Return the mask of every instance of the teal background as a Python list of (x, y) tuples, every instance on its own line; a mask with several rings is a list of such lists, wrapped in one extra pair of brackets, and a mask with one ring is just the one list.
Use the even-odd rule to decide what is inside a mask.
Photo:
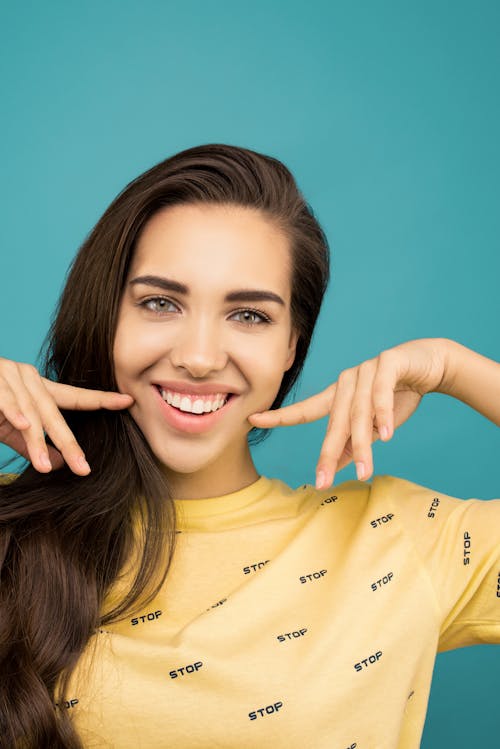
[[(68, 266), (80, 243), (117, 192), (140, 172), (179, 150), (201, 143), (225, 142), (269, 153), (287, 163), (327, 233), (332, 251), (332, 280), (296, 398), (306, 397), (334, 382), (342, 370), (403, 341), (421, 337), (450, 337), (496, 360), (500, 359), (499, 136), (500, 5), (496, 2), (405, 2), (221, 2), (48, 1), (1, 4), (1, 165), (0, 279), (1, 356), (34, 364)], [(500, 497), (498, 427), (465, 405), (443, 395), (431, 394), (388, 444), (374, 444), (375, 472), (394, 474), (457, 497)], [(497, 745), (500, 650), (491, 645), (438, 655), (422, 746), (428, 749)], [(312, 481), (327, 421), (277, 430), (253, 452), (260, 473), (277, 476), (295, 486)], [(338, 481), (355, 478), (352, 465), (338, 475)]]

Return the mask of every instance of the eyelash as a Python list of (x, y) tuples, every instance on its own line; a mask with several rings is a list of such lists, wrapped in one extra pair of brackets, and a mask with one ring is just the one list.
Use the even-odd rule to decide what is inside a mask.
[[(261, 318), (261, 323), (253, 323), (243, 322), (242, 324), (248, 327), (251, 327), (260, 324), (268, 324), (272, 322), (270, 318), (264, 312), (250, 308), (244, 308), (233, 313), (234, 314), (239, 314), (249, 312)], [(161, 316), (162, 313), (151, 310), (146, 306), (148, 303), (161, 300), (173, 305), (177, 306), (176, 304), (166, 297), (160, 296), (155, 296), (143, 300), (137, 303), (137, 306), (147, 309), (157, 315)], [(168, 312), (163, 314), (169, 314)]]

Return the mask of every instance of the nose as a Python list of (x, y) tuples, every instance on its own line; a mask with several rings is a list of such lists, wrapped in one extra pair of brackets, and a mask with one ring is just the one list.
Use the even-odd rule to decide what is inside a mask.
[(194, 319), (188, 324), (181, 326), (170, 352), (170, 356), (172, 363), (175, 367), (187, 370), (192, 377), (202, 378), (215, 371), (219, 371), (225, 368), (228, 358), (223, 342), (221, 332), (216, 323), (211, 321), (205, 317), (204, 319)]

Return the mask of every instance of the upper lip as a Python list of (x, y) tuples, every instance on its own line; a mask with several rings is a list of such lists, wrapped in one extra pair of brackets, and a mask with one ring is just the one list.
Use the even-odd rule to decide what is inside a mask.
[(205, 395), (218, 393), (229, 394), (238, 394), (236, 389), (231, 386), (222, 383), (214, 382), (199, 384), (170, 381), (155, 381), (155, 385), (165, 390), (175, 391), (180, 393), (198, 395)]

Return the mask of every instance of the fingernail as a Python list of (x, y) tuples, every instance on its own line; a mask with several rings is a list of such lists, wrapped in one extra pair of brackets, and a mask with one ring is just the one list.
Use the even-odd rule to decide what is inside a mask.
[(85, 458), (82, 456), (78, 458), (78, 463), (79, 465), (82, 469), (90, 471), (91, 470), (89, 465)]
[(320, 489), (324, 488), (325, 485), (326, 487), (326, 476), (324, 471), (320, 470), (317, 474), (316, 479), (316, 489)]
[(379, 433), (382, 439), (387, 439), (389, 434), (389, 431), (387, 426), (384, 425), (380, 427)]
[(357, 462), (356, 465), (357, 476), (359, 480), (363, 479), (365, 474), (365, 467), (363, 462)]
[(42, 452), (41, 454), (40, 452), (40, 461), (43, 466), (47, 468), (52, 468), (51, 463), (46, 453)]

